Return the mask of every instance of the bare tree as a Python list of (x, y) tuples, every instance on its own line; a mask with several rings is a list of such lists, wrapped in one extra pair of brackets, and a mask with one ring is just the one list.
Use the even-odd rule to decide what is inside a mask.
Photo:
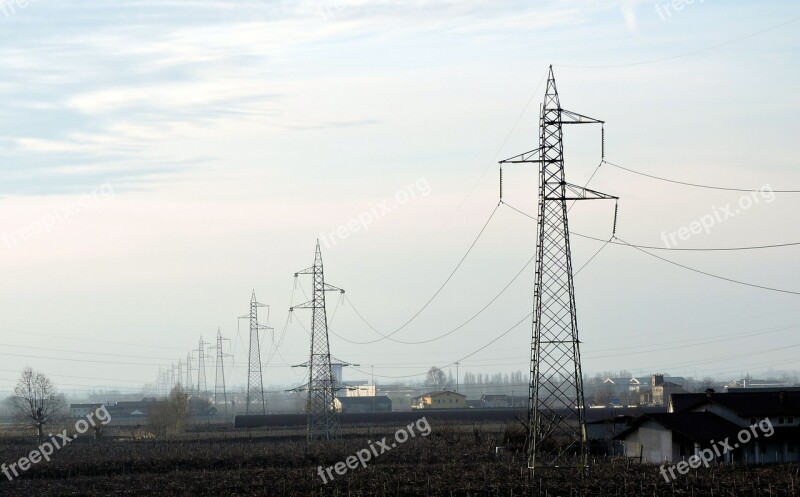
[(63, 396), (58, 394), (54, 386), (48, 377), (30, 368), (25, 368), (16, 386), (12, 397), (15, 409), (20, 417), (37, 430), (37, 437), (42, 438), (44, 426), (62, 415), (65, 407), (65, 402)]
[(447, 377), (443, 371), (434, 366), (429, 369), (426, 376), (425, 385), (430, 387), (436, 389), (440, 390), (445, 388), (447, 384)]
[(190, 417), (190, 396), (179, 383), (171, 391), (168, 399), (156, 402), (149, 410), (148, 421), (148, 425), (155, 434), (162, 437), (166, 436), (171, 433), (181, 433)]

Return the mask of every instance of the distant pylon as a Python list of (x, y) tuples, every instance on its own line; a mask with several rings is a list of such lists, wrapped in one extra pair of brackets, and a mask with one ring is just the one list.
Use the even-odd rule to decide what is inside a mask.
[(186, 383), (184, 389), (186, 392), (191, 393), (193, 389), (192, 375), (191, 374), (193, 369), (192, 362), (193, 362), (191, 352), (187, 352), (186, 373)]
[(553, 72), (551, 66), (544, 103), (541, 108), (539, 148), (506, 160), (500, 163), (539, 163), (539, 198), (533, 326), (531, 353), (531, 378), (529, 394), (529, 419), (528, 454), (531, 477), (538, 468), (588, 468), (588, 442), (585, 426), (585, 408), (570, 245), (568, 221), (568, 201), (618, 198), (565, 182), (562, 124), (602, 124), (602, 122), (561, 108)]
[[(249, 356), (248, 361), (248, 381), (246, 397), (246, 413), (250, 413), (251, 409), (266, 415), (266, 404), (264, 396), (262, 367), (260, 351), (260, 330), (273, 329), (266, 325), (260, 325), (258, 322), (258, 307), (269, 307), (257, 301), (254, 289), (251, 298), (249, 315), (243, 318), (249, 318), (250, 328)], [(251, 403), (257, 404), (251, 407)]]
[(307, 437), (309, 441), (319, 438), (328, 439), (337, 437), (339, 433), (338, 421), (335, 405), (336, 382), (332, 370), (324, 292), (331, 291), (345, 292), (343, 290), (325, 283), (320, 245), (317, 240), (314, 265), (307, 269), (296, 273), (295, 278), (300, 274), (312, 274), (313, 286), (312, 301), (290, 308), (291, 313), (295, 308), (312, 309), (310, 356), (307, 366), (309, 370), (309, 382), (306, 387), (308, 392), (307, 409)]
[(225, 383), (224, 358), (229, 355), (223, 352), (223, 342), (230, 339), (223, 338), (220, 330), (218, 328), (216, 350), (216, 365), (215, 386), (214, 403), (217, 408), (217, 412), (219, 412), (219, 406), (221, 402), (224, 406), (224, 410), (223, 414), (227, 417), (228, 411)]
[(207, 344), (203, 339), (201, 334), (198, 351), (198, 372), (197, 391), (197, 395), (202, 398), (208, 398), (208, 393), (206, 379), (205, 354), (205, 347)]

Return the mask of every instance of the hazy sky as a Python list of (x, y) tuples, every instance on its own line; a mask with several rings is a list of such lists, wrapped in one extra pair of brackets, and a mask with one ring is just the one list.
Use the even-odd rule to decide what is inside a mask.
[[(763, 195), (706, 190), (659, 182), (603, 165), (588, 186), (621, 197), (617, 235), (628, 242), (664, 247), (668, 234), (731, 208), (740, 212), (683, 241), (673, 237), (675, 247), (731, 247), (800, 241), (797, 219), (800, 196), (767, 191), (800, 188), (797, 164), (800, 67), (797, 2), (698, 1), (665, 11), (665, 3), (636, 0), (484, 1), (126, 1), (100, 2), (38, 0), (0, 10), (0, 389), (9, 390), (26, 364), (49, 373), (64, 390), (114, 386), (135, 390), (154, 379), (159, 366), (175, 362), (220, 328), (234, 348), (228, 383), (245, 379), (247, 324), (236, 330), (253, 290), (270, 309), (279, 354), (269, 333), (264, 337), (265, 385), (302, 384), (304, 372), (287, 367), (308, 359), (308, 311), (299, 311), (286, 327), (288, 305), (301, 303), (311, 286), (306, 276), (295, 289), (293, 273), (312, 265), (315, 239), (322, 234), (326, 281), (342, 288), (360, 313), (383, 333), (394, 330), (416, 313), (451, 272), (497, 204), (497, 160), (537, 147), (538, 106), (548, 65), (553, 63), (564, 108), (606, 120), (606, 160), (655, 175), (706, 184), (765, 189)], [(750, 372), (800, 369), (800, 295), (770, 292), (694, 274), (623, 246), (609, 245), (575, 278), (585, 372), (612, 370), (734, 377)], [(384, 376), (421, 375), (430, 365), (446, 366), (485, 345), (528, 315), (532, 305), (533, 272), (530, 265), (495, 303), (461, 330), (426, 345), (346, 343), (378, 338), (336, 294), (328, 294), (332, 354), (362, 367), (344, 374), (350, 379)], [(534, 254), (536, 224), (503, 206), (440, 297), (394, 338), (412, 342), (436, 337), (461, 324), (497, 295)], [(663, 257), (728, 278), (800, 292), (800, 247), (730, 252), (658, 252)], [(460, 373), (528, 370), (530, 319), (461, 364)], [(566, 173), (571, 182), (584, 185), (600, 160), (600, 129), (585, 125), (566, 129)], [(572, 231), (608, 239), (613, 218), (613, 203), (585, 202), (570, 211)], [(506, 168), (505, 200), (535, 215), (537, 177), (533, 166)], [(573, 237), (574, 267), (580, 268), (603, 244)], [(368, 230), (360, 229), (358, 218), (373, 218)]]

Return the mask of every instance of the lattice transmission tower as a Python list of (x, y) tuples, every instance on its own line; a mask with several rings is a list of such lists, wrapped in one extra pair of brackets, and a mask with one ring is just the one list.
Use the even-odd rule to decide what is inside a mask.
[(186, 383), (184, 389), (186, 392), (191, 393), (193, 389), (192, 382), (193, 360), (191, 352), (187, 352), (186, 371)]
[(230, 354), (225, 354), (223, 350), (224, 342), (230, 340), (223, 337), (219, 328), (218, 328), (216, 345), (215, 384), (214, 403), (218, 413), (220, 402), (224, 407), (223, 415), (227, 416), (228, 412), (227, 395), (226, 393), (225, 380), (224, 361), (225, 357), (230, 357)]
[(260, 331), (273, 329), (267, 325), (260, 325), (258, 321), (258, 308), (263, 307), (269, 308), (268, 305), (259, 303), (256, 298), (254, 289), (251, 296), (250, 309), (250, 313), (241, 319), (249, 319), (250, 327), (249, 353), (248, 360), (248, 380), (246, 398), (246, 413), (250, 414), (251, 408), (251, 404), (257, 404), (251, 410), (258, 411), (262, 414), (266, 414), (266, 404), (264, 396), (262, 367), (260, 349)]
[(588, 468), (588, 441), (585, 429), (585, 407), (571, 255), (568, 220), (568, 201), (618, 198), (565, 182), (562, 126), (568, 124), (602, 124), (602, 121), (562, 109), (551, 65), (549, 72), (546, 92), (540, 115), (539, 148), (505, 160), (500, 163), (535, 163), (539, 165), (538, 225), (529, 398), (528, 460), (531, 477), (540, 468)]
[(208, 343), (204, 341), (202, 335), (201, 335), (199, 343), (198, 354), (198, 367), (197, 371), (198, 373), (197, 388), (196, 392), (198, 397), (204, 398), (208, 398), (208, 392), (206, 378), (205, 355), (206, 353), (205, 348)]
[(309, 371), (309, 383), (304, 387), (296, 390), (307, 390), (308, 394), (306, 407), (307, 413), (307, 436), (308, 440), (337, 438), (339, 434), (338, 419), (335, 406), (335, 394), (338, 388), (332, 370), (326, 309), (325, 293), (329, 291), (344, 293), (344, 290), (326, 283), (324, 279), (323, 265), (319, 241), (317, 241), (314, 266), (294, 274), (296, 278), (300, 274), (311, 274), (313, 283), (313, 297), (309, 302), (290, 308), (290, 313), (295, 309), (312, 309), (310, 352), (309, 362), (305, 364)]

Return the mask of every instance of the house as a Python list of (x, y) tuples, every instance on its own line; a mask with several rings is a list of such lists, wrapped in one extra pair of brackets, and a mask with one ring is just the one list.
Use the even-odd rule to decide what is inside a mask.
[(392, 402), (390, 398), (386, 396), (349, 396), (347, 397), (337, 397), (334, 402), (337, 412), (347, 413), (380, 412), (392, 412)]
[(102, 403), (79, 403), (75, 404), (69, 404), (69, 413), (71, 417), (76, 418), (80, 418), (88, 416), (89, 412), (94, 412), (101, 407), (102, 407)]
[(639, 417), (624, 431), (614, 438), (622, 441), (625, 456), (643, 462), (657, 463), (674, 462), (684, 460), (711, 445), (711, 440), (723, 440), (735, 436), (739, 429), (737, 425), (708, 412), (683, 412), (679, 413), (650, 413)]
[(464, 408), (466, 396), (452, 391), (445, 391), (432, 391), (412, 399), (412, 409), (445, 409)]
[[(714, 453), (713, 462), (724, 463), (738, 462), (751, 463), (800, 462), (800, 389), (784, 390), (717, 393), (713, 390), (698, 394), (672, 394), (669, 400), (669, 411), (665, 413), (650, 413), (636, 419), (629, 428), (615, 438), (623, 442), (625, 455), (646, 462), (678, 462), (712, 449)], [(728, 450), (721, 442), (731, 445)]]

